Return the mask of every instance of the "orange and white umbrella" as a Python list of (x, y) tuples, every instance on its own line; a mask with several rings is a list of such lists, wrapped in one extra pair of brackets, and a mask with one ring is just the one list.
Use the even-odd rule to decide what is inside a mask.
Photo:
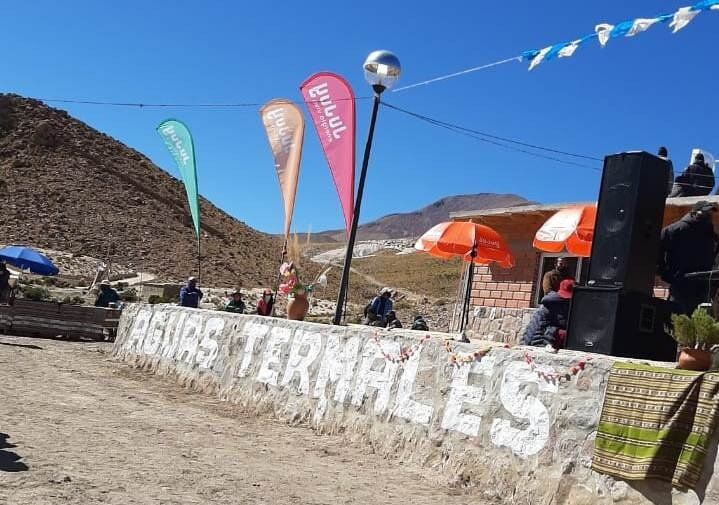
[(573, 256), (590, 257), (596, 217), (596, 205), (591, 205), (566, 208), (559, 210), (546, 221), (535, 234), (533, 245), (536, 249), (546, 252), (557, 253), (565, 250)]
[(464, 261), (484, 264), (495, 262), (506, 269), (514, 266), (514, 257), (499, 233), (487, 226), (470, 222), (444, 222), (435, 226), (422, 235), (415, 245), (415, 249), (428, 253), (434, 256), (447, 259), (460, 256)]
[[(494, 262), (505, 268), (511, 268), (514, 264), (514, 257), (499, 233), (487, 226), (470, 222), (445, 222), (437, 225), (426, 232), (415, 244), (415, 249), (425, 252), (433, 256), (447, 259), (459, 257), (468, 262), (482, 264)], [(459, 331), (462, 332), (468, 323), (474, 272), (473, 264), (469, 266), (465, 280), (463, 299), (461, 305)]]

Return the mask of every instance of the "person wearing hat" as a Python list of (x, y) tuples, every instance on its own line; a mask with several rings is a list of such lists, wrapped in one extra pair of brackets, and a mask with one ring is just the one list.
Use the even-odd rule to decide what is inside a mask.
[(225, 311), (230, 312), (244, 314), (246, 306), (242, 299), (242, 295), (240, 290), (236, 290), (230, 295), (230, 299), (224, 309)]
[(692, 207), (691, 211), (678, 221), (669, 225), (662, 230), (657, 274), (669, 285), (669, 300), (673, 305), (674, 313), (690, 315), (702, 301), (707, 301), (707, 283), (685, 278), (685, 274), (712, 270), (714, 266), (717, 246), (717, 236), (714, 230), (712, 215), (717, 211), (717, 204), (705, 201), (699, 201)]
[(265, 289), (262, 297), (257, 303), (256, 309), (258, 315), (265, 316), (271, 316), (273, 311), (274, 305), (274, 297), (273, 292), (269, 289)]
[(560, 282), (559, 290), (551, 291), (543, 297), (537, 310), (533, 315), (521, 341), (522, 345), (538, 346), (542, 347), (550, 346), (556, 349), (562, 348), (565, 340), (569, 309), (575, 282), (571, 279), (565, 279)]
[(715, 184), (715, 176), (712, 168), (707, 165), (703, 153), (700, 152), (695, 155), (693, 163), (688, 166), (676, 179), (670, 197), (706, 196), (710, 194)]
[(94, 305), (97, 307), (101, 307), (108, 308), (112, 304), (116, 304), (119, 300), (119, 296), (116, 290), (112, 288), (109, 280), (104, 280), (100, 282), (98, 296), (96, 300)]
[(380, 292), (379, 296), (375, 297), (365, 309), (366, 323), (367, 324), (375, 326), (386, 326), (386, 322), (388, 313), (393, 310), (392, 291), (389, 287), (384, 287)]
[(181, 288), (179, 299), (179, 305), (184, 307), (199, 308), (199, 303), (203, 296), (202, 291), (197, 286), (197, 281), (195, 277), (189, 277), (186, 285)]

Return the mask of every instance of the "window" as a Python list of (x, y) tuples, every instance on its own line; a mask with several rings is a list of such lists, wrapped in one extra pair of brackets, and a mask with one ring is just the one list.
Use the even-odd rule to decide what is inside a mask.
[(570, 256), (560, 253), (541, 253), (539, 256), (539, 262), (538, 275), (535, 284), (535, 295), (533, 299), (533, 305), (537, 306), (544, 295), (542, 284), (542, 280), (546, 272), (550, 271), (555, 267), (557, 258), (562, 257), (567, 265), (574, 278), (581, 284), (586, 277), (589, 263), (586, 259), (578, 257)]

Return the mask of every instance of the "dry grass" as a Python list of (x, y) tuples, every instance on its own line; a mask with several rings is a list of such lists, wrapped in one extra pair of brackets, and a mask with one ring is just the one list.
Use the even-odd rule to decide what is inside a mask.
[(406, 290), (421, 295), (433, 298), (455, 298), (459, 281), (463, 269), (462, 261), (456, 260), (450, 261), (438, 259), (422, 253), (397, 255), (390, 251), (385, 251), (375, 256), (354, 260), (352, 265), (359, 271), (376, 278), (386, 285), (401, 290)]

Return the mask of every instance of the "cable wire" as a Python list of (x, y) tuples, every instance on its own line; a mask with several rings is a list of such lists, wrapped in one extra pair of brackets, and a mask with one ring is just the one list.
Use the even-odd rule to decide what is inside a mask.
[[(515, 144), (539, 150), (596, 161), (603, 161), (598, 158), (567, 152), (526, 143), (492, 135), (485, 134), (481, 132), (439, 120), (403, 109), (384, 102), (381, 103), (386, 107), (392, 109), (433, 125), (487, 143), (512, 151), (519, 152), (533, 156), (554, 161), (561, 163), (589, 169), (596, 171), (601, 171), (601, 168), (555, 157), (517, 147), (510, 144)], [(508, 142), (510, 145), (503, 143)]]

